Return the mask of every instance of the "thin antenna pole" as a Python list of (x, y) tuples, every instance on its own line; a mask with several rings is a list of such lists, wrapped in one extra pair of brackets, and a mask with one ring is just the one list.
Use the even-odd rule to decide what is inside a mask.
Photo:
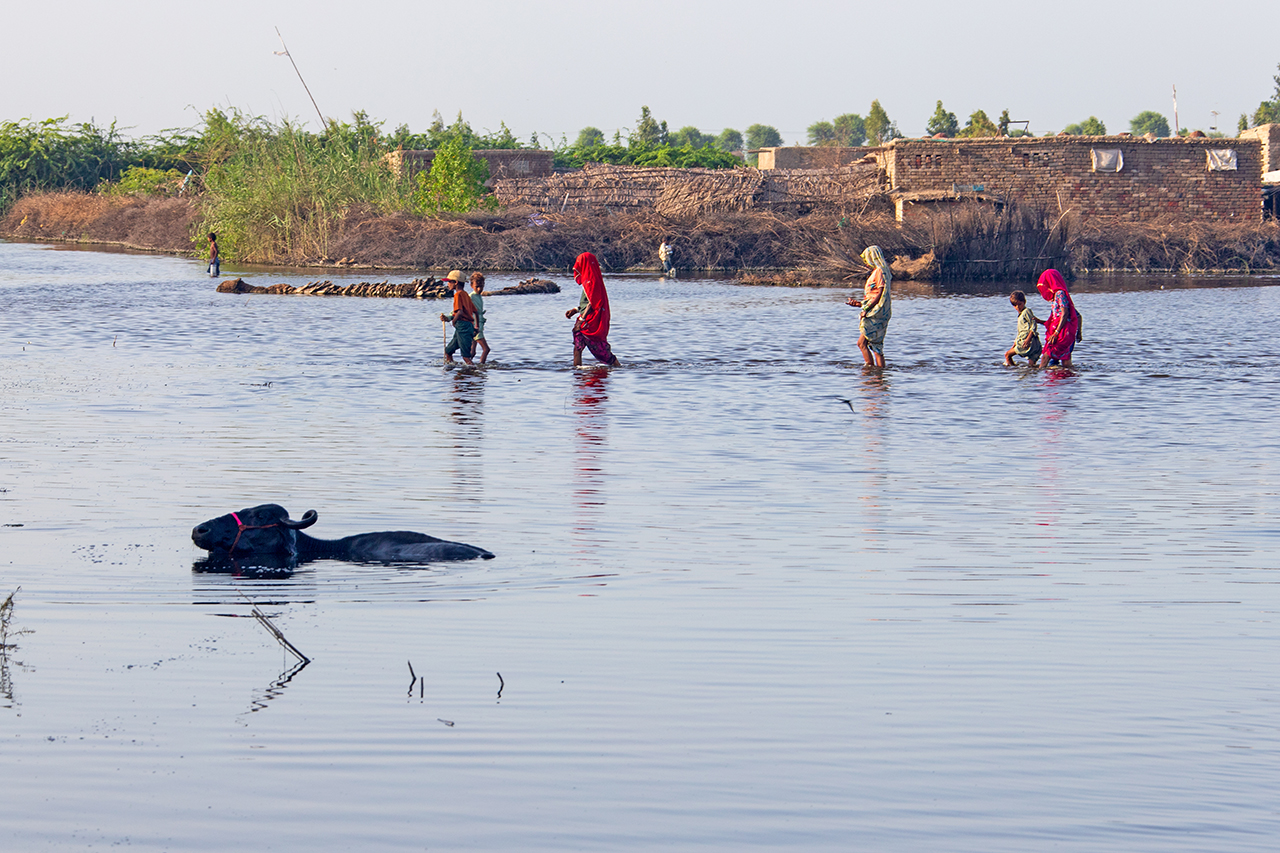
[(321, 122), (320, 130), (323, 131), (326, 125), (326, 121), (318, 107), (311, 93), (289, 51), (281, 33), (276, 26), (276, 31), (279, 38), (284, 49), (282, 52), (276, 52), (276, 55), (284, 55), (289, 59), (308, 95), (320, 118)]
[(1172, 91), (1175, 124), (1174, 133), (1175, 137), (1180, 136), (1180, 129), (1178, 119), (1178, 112), (1177, 101), (1176, 84), (1173, 84)]

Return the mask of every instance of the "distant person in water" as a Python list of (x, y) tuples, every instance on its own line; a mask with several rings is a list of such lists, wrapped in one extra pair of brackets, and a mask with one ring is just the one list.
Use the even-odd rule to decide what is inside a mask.
[(444, 280), (452, 283), (453, 295), (453, 310), (450, 315), (440, 314), (441, 322), (451, 322), (454, 327), (454, 334), (445, 347), (444, 356), (446, 362), (454, 362), (453, 353), (460, 350), (463, 361), (468, 364), (473, 364), (476, 313), (472, 301), (466, 292), (462, 272), (454, 269)]
[(574, 278), (583, 288), (583, 294), (578, 307), (567, 311), (566, 318), (578, 317), (573, 326), (574, 366), (579, 367), (582, 363), (582, 351), (588, 348), (597, 360), (607, 365), (615, 366), (619, 364), (617, 357), (613, 354), (607, 339), (610, 326), (610, 310), (608, 297), (597, 258), (592, 253), (584, 252), (576, 260), (574, 267)]
[(478, 362), (482, 364), (486, 362), (491, 349), (485, 337), (485, 313), (483, 295), (485, 284), (485, 276), (479, 272), (473, 272), (471, 276), (471, 284), (474, 291), (470, 296), (476, 315), (475, 328), (475, 342), (481, 350)]
[(1014, 366), (1013, 358), (1017, 356), (1027, 358), (1031, 366), (1035, 366), (1042, 355), (1042, 346), (1038, 333), (1037, 325), (1044, 325), (1044, 321), (1038, 319), (1027, 305), (1025, 293), (1019, 290), (1013, 292), (1009, 298), (1010, 303), (1018, 314), (1018, 324), (1015, 340), (1012, 347), (1005, 354), (1004, 361), (1006, 366)]
[(873, 245), (864, 250), (860, 257), (871, 269), (871, 273), (865, 282), (863, 300), (857, 300), (851, 295), (846, 304), (861, 308), (860, 319), (860, 333), (858, 344), (866, 365), (881, 368), (885, 365), (883, 344), (891, 314), (891, 271), (880, 247)]
[(1040, 366), (1045, 367), (1059, 364), (1071, 369), (1074, 346), (1081, 337), (1081, 323), (1063, 277), (1056, 269), (1048, 269), (1039, 278), (1037, 288), (1044, 299), (1053, 304), (1046, 324), (1046, 334)]
[(207, 234), (208, 244), (208, 266), (207, 271), (210, 276), (217, 278), (220, 274), (220, 256), (216, 234), (212, 232)]
[(674, 250), (670, 243), (670, 238), (664, 238), (659, 247), (658, 253), (663, 269), (663, 274), (668, 277), (672, 278), (676, 278), (676, 270), (674, 264)]

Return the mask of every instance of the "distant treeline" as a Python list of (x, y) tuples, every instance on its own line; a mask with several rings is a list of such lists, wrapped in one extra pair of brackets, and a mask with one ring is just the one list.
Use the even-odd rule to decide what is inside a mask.
[[(24, 194), (54, 191), (76, 191), (135, 196), (184, 196), (198, 199), (200, 214), (193, 226), (196, 232), (218, 231), (223, 252), (230, 258), (248, 261), (281, 261), (328, 256), (328, 243), (346, 215), (357, 208), (382, 214), (457, 212), (485, 205), (485, 171), (468, 162), (464, 149), (541, 148), (536, 132), (527, 142), (520, 142), (503, 123), (495, 133), (476, 133), (461, 115), (447, 126), (438, 114), (425, 132), (415, 133), (403, 125), (390, 132), (362, 111), (354, 113), (351, 122), (330, 121), (321, 132), (310, 132), (291, 120), (272, 121), (233, 110), (210, 109), (200, 127), (129, 139), (113, 124), (107, 127), (60, 118), (0, 122), (0, 215)], [(624, 143), (620, 138), (608, 145), (602, 138), (555, 148), (555, 161), (561, 166), (580, 166), (586, 162), (727, 169), (744, 161), (710, 141), (668, 138), (643, 123)], [(462, 153), (461, 157), (438, 156), (439, 167), (415, 181), (401, 179), (388, 168), (383, 155), (398, 149)]]

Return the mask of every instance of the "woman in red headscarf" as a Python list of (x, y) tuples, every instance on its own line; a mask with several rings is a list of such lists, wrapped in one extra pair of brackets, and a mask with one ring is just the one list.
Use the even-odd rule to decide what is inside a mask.
[(1046, 323), (1046, 337), (1040, 364), (1041, 369), (1048, 366), (1051, 361), (1060, 363), (1070, 369), (1072, 352), (1080, 331), (1080, 317), (1074, 306), (1063, 277), (1056, 269), (1047, 269), (1039, 278), (1037, 288), (1044, 299), (1052, 303), (1051, 313)]
[(620, 362), (612, 352), (607, 337), (610, 325), (610, 311), (608, 298), (597, 258), (592, 253), (584, 252), (576, 260), (574, 267), (574, 278), (583, 288), (583, 295), (577, 308), (568, 310), (565, 316), (570, 318), (577, 314), (578, 318), (573, 327), (574, 357), (574, 367), (581, 366), (583, 349), (589, 349), (595, 358), (606, 365), (615, 366)]

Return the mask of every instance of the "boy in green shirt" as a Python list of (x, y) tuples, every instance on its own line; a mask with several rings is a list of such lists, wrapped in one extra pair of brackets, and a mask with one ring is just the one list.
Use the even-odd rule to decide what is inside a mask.
[(1009, 297), (1010, 303), (1019, 314), (1017, 333), (1014, 344), (1005, 354), (1005, 366), (1014, 366), (1013, 356), (1027, 357), (1033, 367), (1038, 361), (1042, 352), (1042, 345), (1038, 335), (1037, 324), (1044, 325), (1044, 321), (1038, 319), (1026, 304), (1025, 294), (1021, 291), (1014, 291)]

